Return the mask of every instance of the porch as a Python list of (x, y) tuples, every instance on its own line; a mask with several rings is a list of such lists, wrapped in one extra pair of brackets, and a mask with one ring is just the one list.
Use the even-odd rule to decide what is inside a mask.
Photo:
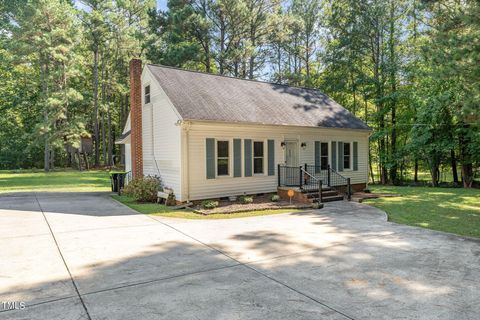
[(293, 198), (298, 201), (305, 202), (319, 202), (319, 203), (346, 199), (351, 200), (352, 191), (350, 178), (346, 178), (328, 165), (323, 167), (319, 166), (311, 165), (305, 163), (303, 166), (290, 166), (278, 164), (277, 168), (278, 176), (278, 184), (277, 189), (280, 196), (283, 197), (287, 196), (288, 190), (293, 190), (294, 194)]

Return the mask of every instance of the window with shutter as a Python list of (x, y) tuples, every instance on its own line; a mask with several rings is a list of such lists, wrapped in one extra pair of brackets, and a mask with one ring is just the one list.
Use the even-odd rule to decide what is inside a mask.
[(228, 176), (229, 174), (229, 141), (217, 141), (217, 176)]
[(253, 164), (254, 174), (260, 174), (264, 173), (264, 142), (262, 141), (254, 141), (253, 148), (254, 152), (253, 157)]

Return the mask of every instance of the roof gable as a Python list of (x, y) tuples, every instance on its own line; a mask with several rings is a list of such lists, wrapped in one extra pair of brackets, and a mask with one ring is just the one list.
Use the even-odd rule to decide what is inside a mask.
[(184, 120), (206, 120), (228, 122), (241, 122), (265, 124), (357, 129), (369, 129), (367, 125), (344, 108), (324, 94), (317, 90), (235, 78), (190, 71), (169, 67), (153, 65), (147, 65), (152, 74), (158, 82)]

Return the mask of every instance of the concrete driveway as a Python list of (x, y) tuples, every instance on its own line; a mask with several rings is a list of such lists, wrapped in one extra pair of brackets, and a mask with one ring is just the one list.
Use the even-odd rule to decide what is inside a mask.
[[(0, 196), (0, 319), (249, 319), (478, 319), (480, 312), (480, 242), (437, 232), (388, 223), (382, 211), (361, 204), (345, 202), (330, 204), (320, 211), (226, 220), (179, 220), (141, 215), (110, 199), (108, 194), (37, 194)], [(13, 307), (2, 302), (17, 302), (15, 310), (4, 310)]]

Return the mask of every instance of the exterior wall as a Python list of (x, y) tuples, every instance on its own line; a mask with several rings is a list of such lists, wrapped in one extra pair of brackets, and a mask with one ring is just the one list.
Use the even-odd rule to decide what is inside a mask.
[[(182, 177), (181, 170), (182, 161), (181, 156), (181, 127), (176, 124), (180, 118), (167, 96), (147, 68), (144, 68), (142, 76), (142, 122), (143, 130), (142, 134), (143, 142), (143, 174), (146, 176), (160, 176), (163, 185), (173, 188), (176, 196), (177, 200), (183, 201), (182, 196), (182, 188), (181, 181)], [(144, 96), (144, 90), (146, 85), (150, 85), (150, 98), (151, 102), (145, 105)]]
[(125, 145), (124, 143), (125, 153), (125, 172), (131, 172), (132, 168), (131, 157), (131, 145), (130, 143), (126, 143)]
[[(185, 184), (184, 197), (193, 200), (222, 197), (233, 195), (273, 192), (277, 190), (278, 179), (277, 174), (277, 164), (284, 164), (285, 158), (285, 153), (281, 146), (281, 142), (287, 140), (298, 140), (299, 156), (299, 164), (314, 164), (314, 141), (328, 142), (331, 149), (330, 141), (358, 142), (358, 171), (348, 170), (340, 172), (343, 176), (351, 178), (351, 184), (362, 184), (368, 182), (368, 141), (369, 131), (363, 130), (329, 129), (301, 127), (246, 124), (233, 124), (195, 121), (190, 124), (188, 132), (188, 146), (185, 151), (188, 165), (186, 169), (188, 173)], [(275, 139), (275, 175), (267, 176), (266, 164), (268, 163), (266, 150), (265, 154), (265, 174), (244, 178), (243, 147), (244, 139), (261, 140), (265, 142), (269, 139)], [(230, 141), (230, 170), (231, 176), (212, 179), (206, 179), (206, 138), (212, 138)], [(242, 139), (242, 177), (233, 177), (233, 138)], [(299, 147), (302, 142), (306, 143), (306, 149)], [(331, 150), (329, 150), (329, 160), (331, 163)]]

